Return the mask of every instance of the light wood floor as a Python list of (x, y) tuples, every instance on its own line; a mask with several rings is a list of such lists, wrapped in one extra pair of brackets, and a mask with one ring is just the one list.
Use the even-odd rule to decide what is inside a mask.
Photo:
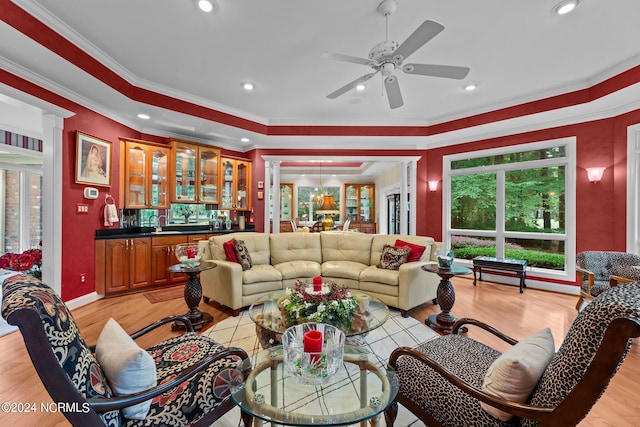
[[(453, 278), (457, 301), (451, 313), (459, 317), (472, 317), (487, 322), (515, 338), (522, 338), (545, 327), (550, 327), (558, 347), (576, 315), (575, 306), (578, 297), (530, 289), (519, 295), (517, 287), (480, 282), (476, 288), (468, 278)], [(74, 310), (73, 314), (86, 341), (90, 344), (95, 342), (104, 323), (109, 317), (113, 317), (128, 331), (132, 332), (162, 317), (185, 312), (184, 300), (179, 299), (152, 304), (141, 294), (105, 299)], [(584, 427), (598, 426), (632, 427), (640, 424), (640, 344), (635, 342), (619, 372), (613, 379), (608, 389), (580, 426)], [(0, 402), (45, 403), (52, 402), (33, 369), (19, 331), (0, 338)], [(16, 427), (27, 426), (65, 426), (69, 425), (61, 414), (30, 413), (12, 414), (0, 412), (0, 425)], [(174, 334), (168, 325), (138, 341), (143, 346), (149, 346)], [(409, 312), (414, 317), (421, 320), (439, 311), (438, 305), (425, 304)], [(469, 336), (481, 340), (503, 351), (502, 343), (492, 339), (481, 331), (471, 330)], [(228, 313), (203, 303), (200, 307), (214, 315), (216, 322), (229, 317)]]

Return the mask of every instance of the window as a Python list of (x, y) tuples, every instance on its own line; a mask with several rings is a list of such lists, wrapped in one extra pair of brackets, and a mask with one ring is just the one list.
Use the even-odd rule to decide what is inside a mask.
[(0, 253), (13, 252), (18, 253), (31, 248), (39, 248), (42, 238), (42, 217), (41, 213), (42, 185), (42, 174), (41, 167), (36, 169), (18, 164), (0, 164), (0, 180), (2, 184), (2, 192), (0, 196), (0, 202), (1, 212), (0, 225), (3, 237), (1, 241)]
[(297, 194), (298, 214), (299, 222), (305, 224), (314, 222), (322, 219), (323, 215), (318, 215), (315, 211), (320, 208), (323, 198), (323, 194), (332, 195), (338, 209), (340, 209), (340, 187), (327, 187), (323, 188), (315, 187), (299, 187)]
[(575, 228), (566, 225), (575, 223), (575, 200), (567, 195), (575, 195), (574, 162), (574, 138), (564, 139), (450, 156), (444, 157), (445, 184), (449, 190), (449, 197), (445, 199), (445, 244), (452, 248), (456, 258), (470, 260), (479, 255), (523, 259), (528, 261), (529, 266), (551, 274), (555, 272), (567, 276), (574, 266)]

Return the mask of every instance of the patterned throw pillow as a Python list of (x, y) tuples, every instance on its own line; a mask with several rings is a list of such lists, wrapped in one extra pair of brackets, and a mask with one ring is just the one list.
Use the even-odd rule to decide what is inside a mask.
[(379, 268), (391, 270), (398, 270), (401, 265), (407, 262), (408, 257), (411, 252), (411, 248), (407, 246), (396, 247), (389, 245), (384, 245), (379, 264), (376, 266)]
[(239, 240), (233, 239), (234, 250), (239, 264), (241, 264), (243, 271), (252, 268), (252, 262), (251, 257), (247, 248), (243, 240)]

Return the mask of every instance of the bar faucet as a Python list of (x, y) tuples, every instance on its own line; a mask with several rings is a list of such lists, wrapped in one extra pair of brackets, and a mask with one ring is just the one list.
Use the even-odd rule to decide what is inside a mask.
[(160, 224), (160, 218), (164, 217), (166, 223), (166, 215), (162, 214), (163, 215), (158, 215), (156, 216), (157, 220), (156, 227), (156, 232), (158, 232), (162, 231), (162, 228)]

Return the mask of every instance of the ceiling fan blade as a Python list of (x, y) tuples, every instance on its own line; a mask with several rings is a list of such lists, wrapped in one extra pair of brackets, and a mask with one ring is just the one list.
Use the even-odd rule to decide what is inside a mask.
[(370, 73), (363, 76), (353, 81), (331, 93), (326, 97), (330, 99), (334, 99), (343, 94), (354, 88), (358, 85), (364, 83), (374, 76), (377, 73), (373, 72), (375, 73)]
[(439, 23), (430, 20), (426, 20), (393, 52), (393, 56), (401, 56), (403, 60), (421, 47), (441, 32), (445, 27)]
[(402, 69), (406, 74), (413, 74), (446, 78), (455, 79), (462, 79), (466, 77), (470, 70), (468, 67), (428, 64), (405, 64)]
[(375, 62), (368, 59), (356, 57), (348, 55), (341, 54), (329, 52), (324, 52), (321, 56), (321, 58), (354, 63), (360, 64), (368, 66)]
[(393, 109), (397, 108), (403, 105), (403, 101), (401, 92), (397, 78), (392, 75), (387, 77), (384, 81), (386, 91), (389, 102), (390, 108)]

